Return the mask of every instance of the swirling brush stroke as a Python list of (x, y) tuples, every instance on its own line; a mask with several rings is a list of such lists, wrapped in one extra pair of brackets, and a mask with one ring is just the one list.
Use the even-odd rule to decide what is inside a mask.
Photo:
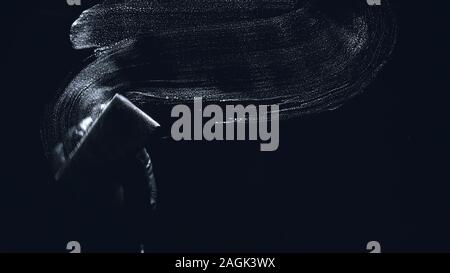
[(334, 109), (363, 90), (374, 78), (393, 50), (396, 38), (396, 24), (388, 1), (383, 1), (381, 6), (368, 6), (366, 1), (292, 0), (184, 0), (114, 1), (110, 0), (86, 10), (72, 26), (70, 38), (75, 49), (95, 48), (95, 55), (55, 99), (46, 115), (43, 133), (44, 146), (49, 150), (62, 139), (67, 130), (89, 114), (93, 107), (110, 99), (117, 93), (121, 93), (146, 112), (158, 119), (163, 118), (170, 106), (181, 103), (190, 103), (194, 97), (203, 97), (204, 101), (214, 103), (251, 102), (257, 104), (279, 104), (281, 117), (291, 117)]

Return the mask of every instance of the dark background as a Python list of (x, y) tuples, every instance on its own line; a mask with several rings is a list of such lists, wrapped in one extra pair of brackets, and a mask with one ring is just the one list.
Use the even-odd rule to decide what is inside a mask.
[[(258, 143), (198, 143), (162, 141), (150, 148), (158, 181), (160, 197), (154, 232), (147, 239), (146, 251), (351, 251), (366, 252), (366, 243), (375, 240), (381, 242), (383, 251), (450, 251), (449, 102), (449, 53), (447, 43), (449, 25), (445, 1), (419, 2), (393, 0), (399, 26), (398, 45), (390, 61), (367, 91), (336, 111), (282, 122), (280, 148), (276, 153), (260, 153)], [(58, 198), (49, 164), (44, 155), (40, 138), (40, 120), (46, 105), (71, 72), (77, 69), (90, 52), (72, 50), (67, 33), (71, 24), (85, 8), (97, 1), (82, 0), (83, 7), (69, 7), (64, 0), (54, 1), (10, 1), (2, 4), (5, 29), (2, 33), (2, 88), (1, 109), (3, 159), (0, 182), (0, 251), (65, 251), (66, 243), (73, 240), (65, 231), (72, 223), (62, 220), (64, 201)]]

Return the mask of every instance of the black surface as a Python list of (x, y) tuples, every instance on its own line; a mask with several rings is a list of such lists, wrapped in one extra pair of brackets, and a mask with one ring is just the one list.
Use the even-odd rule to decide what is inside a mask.
[[(380, 241), (384, 251), (450, 251), (449, 102), (448, 68), (449, 54), (446, 38), (449, 26), (445, 3), (394, 1), (399, 25), (399, 42), (391, 60), (366, 92), (336, 111), (281, 123), (280, 149), (273, 153), (260, 153), (258, 143), (173, 143), (165, 140), (150, 148), (159, 187), (160, 199), (156, 226), (158, 237), (146, 239), (148, 251), (364, 251), (368, 241)], [(19, 3), (1, 7), (7, 22), (2, 35), (3, 57), (2, 116), (3, 167), (1, 172), (0, 209), (0, 251), (65, 251), (66, 243), (78, 238), (65, 238), (64, 227), (72, 224), (61, 220), (63, 200), (57, 196), (49, 163), (44, 156), (39, 132), (41, 118), (46, 104), (68, 76), (90, 52), (71, 49), (68, 33), (70, 25), (82, 10), (95, 2), (85, 0), (82, 7), (68, 7), (64, 1)]]

